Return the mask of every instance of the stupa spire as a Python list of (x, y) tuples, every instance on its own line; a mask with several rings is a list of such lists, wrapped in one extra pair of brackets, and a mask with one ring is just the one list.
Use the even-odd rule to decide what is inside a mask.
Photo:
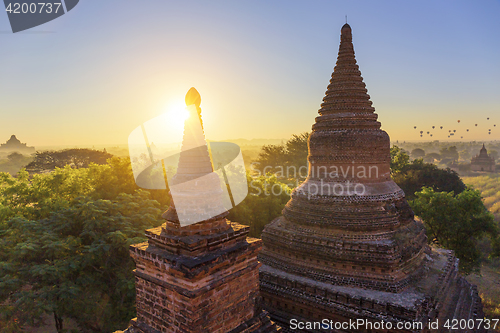
[[(373, 107), (360, 71), (356, 61), (352, 39), (352, 31), (350, 26), (346, 22), (341, 30), (341, 40), (338, 55), (337, 62), (319, 112), (320, 116), (329, 116), (317, 119), (318, 127), (323, 125), (339, 127), (340, 126), (346, 127), (380, 128), (380, 123), (376, 121), (377, 116)], [(333, 125), (332, 120), (337, 120)], [(340, 118), (343, 122), (339, 122)]]
[(169, 182), (170, 192), (172, 199), (170, 207), (162, 216), (168, 221), (182, 225), (187, 225), (195, 222), (214, 221), (225, 217), (228, 213), (224, 206), (222, 197), (223, 193), (219, 179), (213, 168), (203, 130), (200, 105), (201, 97), (197, 90), (192, 87), (187, 93), (185, 99), (189, 116), (185, 121), (183, 139), (179, 160), (176, 173)]

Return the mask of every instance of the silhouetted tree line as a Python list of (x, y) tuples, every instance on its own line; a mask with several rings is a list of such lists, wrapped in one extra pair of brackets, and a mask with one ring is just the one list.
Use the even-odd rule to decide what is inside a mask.
[(67, 149), (56, 151), (37, 151), (34, 160), (27, 165), (26, 164), (26, 169), (34, 172), (49, 171), (55, 170), (55, 168), (62, 168), (68, 165), (74, 168), (87, 168), (92, 163), (101, 165), (106, 164), (106, 160), (114, 156), (104, 151), (81, 148), (76, 148), (74, 149)]
[[(264, 175), (268, 173), (275, 174), (280, 178), (305, 178), (307, 175), (307, 167), (308, 143), (309, 133), (305, 132), (298, 135), (292, 135), (292, 138), (285, 143), (280, 145), (264, 145), (261, 150), (257, 159), (252, 165), (252, 170), (258, 170), (261, 175)], [(306, 170), (301, 175), (299, 171), (301, 167)], [(287, 167), (289, 171), (287, 173)]]

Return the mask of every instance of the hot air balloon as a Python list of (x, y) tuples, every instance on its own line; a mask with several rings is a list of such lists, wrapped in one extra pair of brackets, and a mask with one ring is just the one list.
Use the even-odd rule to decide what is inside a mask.
[(457, 130), (453, 130), (454, 134), (456, 131)]
[(427, 134), (431, 133), (429, 132), (428, 130)]
[(460, 120), (458, 120), (458, 123), (460, 123)]
[(463, 139), (463, 136), (461, 136), (461, 139)]
[(469, 130), (470, 129), (467, 129), (467, 133)]
[(422, 133), (420, 136), (422, 137)]
[(486, 119), (489, 120), (489, 117)]
[(474, 125), (477, 127), (477, 124)]
[(420, 131), (420, 134), (423, 134), (423, 131)]
[(436, 128), (434, 127), (436, 126), (432, 126), (432, 129)]
[(434, 135), (430, 134), (431, 137)]
[(418, 128), (416, 127), (418, 126), (414, 126), (414, 129)]
[(451, 130), (448, 131), (451, 132)]
[(488, 130), (491, 131), (491, 129)]
[(440, 129), (443, 129), (443, 126), (440, 126)]

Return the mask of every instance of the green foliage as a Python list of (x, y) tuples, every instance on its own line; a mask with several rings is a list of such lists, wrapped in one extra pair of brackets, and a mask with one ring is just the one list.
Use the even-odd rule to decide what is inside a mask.
[(407, 154), (398, 147), (395, 146), (391, 148), (391, 175), (393, 179), (403, 190), (409, 200), (415, 198), (415, 192), (420, 191), (424, 186), (431, 187), (436, 191), (452, 191), (457, 194), (465, 190), (466, 186), (462, 181), (457, 173), (449, 168), (444, 170), (439, 168), (435, 165), (430, 163), (424, 163), (422, 159), (417, 159), (410, 162)]
[(405, 151), (397, 146), (393, 146), (390, 150), (391, 161), (390, 163), (391, 175), (394, 175), (399, 173), (403, 171), (403, 170), (409, 163), (410, 158), (406, 151)]
[(454, 250), (456, 255), (460, 260), (460, 268), (465, 274), (479, 269), (480, 265), (481, 253), (478, 248), (478, 240), (482, 238), (486, 235), (496, 238), (498, 234), (498, 228), (491, 213), (484, 207), (480, 192), (475, 190), (467, 189), (456, 195), (452, 192), (437, 192), (428, 187), (424, 187), (422, 191), (416, 193), (416, 199), (410, 203), (414, 211), (423, 221), (426, 228), (429, 240), (448, 249)]
[(149, 199), (146, 191), (138, 191), (135, 195), (121, 194), (114, 200), (93, 199), (86, 197), (76, 198), (71, 206), (50, 214), (48, 218), (36, 221), (18, 217), (2, 223), (0, 230), (0, 248), (5, 249), (1, 255), (0, 277), (0, 297), (15, 300), (8, 307), (8, 311), (21, 323), (37, 324), (43, 312), (53, 313), (61, 318), (72, 318), (84, 331), (99, 332), (108, 332), (126, 326), (127, 321), (134, 316), (134, 301), (135, 293), (132, 272), (135, 266), (128, 253), (129, 245), (144, 240), (144, 230), (160, 224), (158, 218), (161, 213), (157, 202)]
[(249, 186), (248, 190), (249, 194), (241, 203), (231, 210), (228, 219), (250, 226), (250, 236), (260, 238), (261, 233), (267, 223), (271, 222), (275, 218), (281, 215), (282, 210), (290, 198), (291, 189), (285, 184), (279, 182), (275, 175), (262, 176), (254, 178), (247, 175), (247, 179)]
[[(63, 318), (72, 318), (84, 332), (109, 332), (127, 325), (127, 320), (134, 317), (134, 280), (131, 274), (134, 267), (129, 255), (128, 246), (143, 240), (144, 230), (160, 224), (159, 216), (164, 208), (147, 192), (138, 190), (134, 181), (129, 160), (114, 157), (104, 165), (91, 164), (86, 168), (73, 169), (69, 165), (49, 173), (33, 175), (32, 179), (24, 169), (15, 178), (5, 173), (0, 173), (0, 271), (0, 326), (9, 327), (10, 332), (18, 332), (24, 324), (38, 325), (44, 314), (50, 313), (55, 317), (58, 331), (62, 332)], [(166, 193), (157, 192), (157, 196), (162, 198), (165, 206)]]
[(443, 148), (440, 150), (440, 154), (442, 158), (441, 162), (444, 163), (452, 162), (453, 161), (457, 161), (459, 158), (459, 154), (456, 146), (452, 146), (447, 148)]

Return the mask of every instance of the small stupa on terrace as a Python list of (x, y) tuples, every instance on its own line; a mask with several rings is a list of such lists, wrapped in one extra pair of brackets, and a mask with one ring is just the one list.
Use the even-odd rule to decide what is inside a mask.
[[(351, 27), (346, 23), (341, 30), (341, 39), (337, 62), (309, 139), (309, 175), (305, 182), (294, 191), (281, 216), (266, 226), (262, 234), (263, 250), (259, 255), (261, 296), (272, 318), (286, 331), (294, 332), (291, 322), (313, 322), (328, 319), (339, 323), (362, 319), (374, 322), (390, 322), (392, 329), (375, 329), (371, 326), (336, 328), (331, 332), (427, 332), (429, 321), (440, 319), (442, 324), (449, 318), (474, 319), (483, 317), (481, 302), (476, 289), (458, 274), (458, 261), (450, 251), (428, 248), (423, 224), (416, 220), (403, 191), (392, 181), (390, 173), (390, 140), (388, 134), (382, 130), (355, 59)], [(423, 329), (395, 329), (397, 322), (423, 322)], [(325, 331), (324, 327), (302, 331)], [(470, 332), (483, 332), (479, 329)]]

